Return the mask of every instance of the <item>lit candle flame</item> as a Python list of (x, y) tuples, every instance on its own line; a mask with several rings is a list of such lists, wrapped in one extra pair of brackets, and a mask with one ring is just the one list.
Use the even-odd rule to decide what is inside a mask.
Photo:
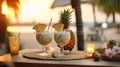
[(89, 54), (93, 54), (94, 52), (95, 46), (92, 44), (88, 44), (87, 47), (87, 53)]

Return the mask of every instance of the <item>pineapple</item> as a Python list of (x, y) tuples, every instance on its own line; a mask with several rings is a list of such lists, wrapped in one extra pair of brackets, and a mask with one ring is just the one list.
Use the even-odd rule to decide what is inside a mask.
[(60, 12), (60, 21), (59, 22), (64, 24), (64, 28), (63, 29), (68, 31), (69, 32), (70, 32), (71, 37), (69, 42), (65, 47), (64, 45), (64, 50), (67, 50), (72, 51), (73, 47), (74, 49), (75, 41), (75, 36), (72, 30), (69, 30), (69, 26), (71, 21), (71, 15), (73, 11), (69, 9), (64, 9), (64, 10)]
[(61, 23), (57, 23), (52, 26), (56, 31), (62, 31), (64, 26), (65, 25)]
[(68, 28), (71, 21), (71, 15), (73, 11), (69, 9), (64, 9), (64, 10), (60, 12), (60, 23), (63, 23), (64, 25), (64, 29), (67, 29)]
[(46, 28), (47, 25), (40, 23), (36, 25), (32, 28), (38, 32), (44, 32)]
[(73, 31), (71, 30), (69, 30), (71, 37), (69, 42), (65, 47), (64, 45), (64, 50), (67, 50), (72, 51), (73, 47), (74, 49), (75, 41), (75, 36)]

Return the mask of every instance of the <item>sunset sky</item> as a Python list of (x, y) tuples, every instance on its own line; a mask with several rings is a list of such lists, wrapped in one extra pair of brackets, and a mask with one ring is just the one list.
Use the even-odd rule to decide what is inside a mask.
[[(43, 23), (49, 23), (50, 19), (53, 18), (52, 22), (53, 24), (58, 22), (59, 20), (59, 12), (64, 9), (70, 8), (72, 9), (70, 5), (63, 7), (56, 7), (58, 8), (51, 9), (52, 4), (54, 0), (20, 0), (21, 4), (20, 12), (21, 12), (19, 16), (19, 23), (31, 23), (33, 22), (40, 23), (38, 22)], [(83, 23), (94, 23), (93, 15), (92, 6), (89, 4), (83, 4), (81, 5), (82, 15)], [(17, 27), (13, 26), (15, 27), (8, 27), (8, 30), (14, 32), (18, 32), (22, 31), (23, 32), (27, 32), (28, 34), (28, 31), (31, 32), (35, 31), (30, 27), (23, 27), (21, 28)], [(97, 22), (105, 22), (106, 20), (106, 15), (102, 12), (96, 8), (95, 7), (96, 15)], [(17, 23), (17, 21), (13, 15), (13, 11), (8, 11), (9, 14), (8, 14), (10, 18), (10, 22), (13, 23)], [(75, 23), (75, 14), (73, 11), (72, 16), (72, 23)], [(116, 14), (116, 18), (117, 22), (120, 22), (120, 15), (118, 14)], [(110, 16), (108, 20), (108, 21), (112, 21), (112, 16)], [(73, 27), (72, 29), (74, 29)]]
[[(52, 19), (53, 17), (53, 22), (57, 22), (59, 19), (59, 14), (60, 10), (62, 10), (66, 8), (70, 8), (72, 9), (70, 5), (64, 7), (60, 7), (52, 9), (51, 8), (52, 4), (54, 0), (20, 0), (21, 4), (21, 8), (20, 12), (21, 12), (19, 16), (19, 22), (22, 23), (27, 22), (29, 23), (34, 21), (37, 22), (45, 23), (49, 23), (51, 17)], [(93, 15), (92, 6), (89, 4), (82, 4), (82, 14), (83, 22), (93, 22)], [(103, 12), (99, 11), (96, 7), (96, 13), (97, 21), (100, 22), (105, 22), (106, 18), (106, 16)], [(14, 17), (13, 16), (10, 18), (12, 23), (16, 23), (16, 21)], [(72, 22), (75, 22), (75, 15), (73, 12), (72, 17)], [(120, 16), (117, 14), (117, 18), (115, 18), (119, 21), (120, 20), (118, 20)], [(109, 17), (109, 21), (113, 21), (112, 20), (111, 18), (113, 17)]]

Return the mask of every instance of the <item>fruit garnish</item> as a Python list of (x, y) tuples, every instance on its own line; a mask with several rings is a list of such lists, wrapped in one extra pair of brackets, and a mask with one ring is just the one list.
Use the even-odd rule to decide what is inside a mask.
[(47, 25), (40, 23), (36, 25), (32, 28), (39, 32), (41, 32), (45, 31)]
[(64, 27), (64, 24), (60, 23), (57, 23), (52, 26), (56, 31), (62, 31)]
[(95, 61), (99, 61), (101, 57), (99, 53), (98, 52), (94, 52), (96, 53), (92, 53), (94, 54), (92, 55)]

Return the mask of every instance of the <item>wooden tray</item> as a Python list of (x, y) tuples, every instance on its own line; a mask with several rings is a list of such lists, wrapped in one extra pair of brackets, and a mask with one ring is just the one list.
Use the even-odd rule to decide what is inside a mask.
[(89, 57), (84, 54), (86, 53), (82, 51), (72, 52), (68, 55), (63, 56), (65, 57), (60, 57), (54, 58), (51, 56), (41, 56), (37, 54), (41, 52), (38, 51), (36, 52), (25, 53), (24, 52), (23, 57), (31, 59), (44, 60), (61, 60), (59, 61), (68, 60), (73, 60), (86, 59), (91, 57)]

